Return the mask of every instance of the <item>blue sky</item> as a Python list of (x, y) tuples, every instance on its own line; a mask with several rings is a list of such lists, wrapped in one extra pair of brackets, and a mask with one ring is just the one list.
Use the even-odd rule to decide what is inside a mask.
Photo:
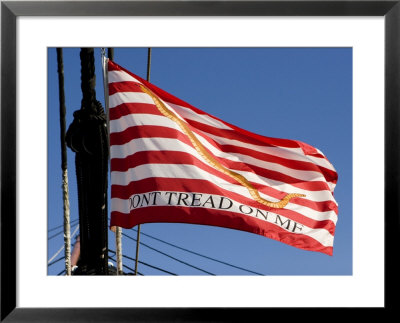
[[(156, 238), (218, 260), (265, 275), (352, 275), (352, 269), (352, 89), (352, 48), (152, 48), (151, 82), (196, 107), (244, 129), (266, 136), (301, 140), (321, 150), (336, 168), (339, 178), (334, 197), (340, 206), (334, 244), (333, 256), (299, 249), (255, 234), (217, 227), (183, 224), (142, 224), (142, 233), (139, 260), (178, 275), (205, 275), (202, 271), (165, 256), (166, 254), (216, 275), (249, 275), (250, 273), (178, 249), (154, 239)], [(48, 230), (63, 224), (63, 212), (61, 182), (61, 164), (57, 61), (55, 48), (48, 48)], [(79, 48), (64, 48), (64, 62), (67, 127), (72, 123), (74, 111), (80, 108), (81, 97)], [(147, 57), (147, 48), (114, 48), (114, 62), (146, 79)], [(68, 148), (68, 163), (71, 217), (72, 221), (79, 219), (74, 161), (74, 155)], [(63, 244), (62, 228), (49, 231), (48, 258), (52, 257)], [(96, 48), (95, 55), (97, 80), (96, 85), (97, 99), (104, 104), (100, 49)], [(124, 237), (122, 244), (123, 254), (134, 258), (136, 245), (134, 241)], [(145, 275), (161, 275), (166, 273), (140, 264), (138, 270)], [(65, 268), (62, 260), (49, 267), (48, 275), (57, 275)], [(109, 247), (115, 251), (114, 234), (109, 230)], [(125, 233), (136, 239), (136, 231), (123, 229)], [(133, 261), (124, 258), (124, 264), (134, 269)], [(75, 227), (76, 220), (71, 227), (72, 232)]]

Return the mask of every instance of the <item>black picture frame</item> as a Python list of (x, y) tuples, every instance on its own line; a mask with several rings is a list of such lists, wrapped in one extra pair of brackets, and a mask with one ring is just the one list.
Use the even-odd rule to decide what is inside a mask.
[[(399, 131), (400, 101), (400, 1), (381, 0), (340, 1), (325, 0), (303, 1), (286, 1), (261, 0), (253, 1), (85, 1), (1, 1), (1, 242), (0, 266), (1, 274), (1, 322), (109, 322), (148, 321), (159, 322), (166, 321), (183, 322), (198, 321), (226, 322), (243, 321), (240, 317), (243, 313), (250, 321), (266, 315), (265, 311), (272, 310), (285, 311), (285, 318), (299, 317), (292, 309), (284, 308), (275, 309), (265, 308), (252, 309), (246, 308), (83, 308), (16, 308), (17, 291), (16, 280), (17, 265), (16, 260), (16, 210), (17, 174), (16, 137), (17, 133), (16, 122), (16, 51), (16, 19), (20, 16), (383, 16), (385, 20), (385, 167), (384, 175), (385, 191), (385, 307), (378, 310), (380, 316), (382, 310), (388, 311), (396, 309), (396, 296), (399, 285), (399, 276), (396, 269), (398, 251), (396, 241), (400, 234), (399, 204), (400, 156), (400, 135)], [(325, 317), (334, 318), (334, 309), (324, 312)]]

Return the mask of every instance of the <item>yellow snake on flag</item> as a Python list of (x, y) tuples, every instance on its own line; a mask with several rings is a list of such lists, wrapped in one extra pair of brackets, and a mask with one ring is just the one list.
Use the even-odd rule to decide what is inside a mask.
[(211, 166), (239, 182), (243, 186), (247, 188), (253, 199), (262, 204), (272, 208), (284, 208), (292, 198), (305, 196), (304, 194), (290, 193), (286, 195), (279, 201), (275, 202), (269, 201), (261, 197), (259, 193), (245, 177), (226, 168), (207, 151), (191, 130), (187, 124), (180, 119), (165, 106), (165, 105), (152, 91), (141, 84), (139, 84), (140, 89), (150, 96), (158, 109), (163, 115), (176, 123), (188, 137), (196, 150)]

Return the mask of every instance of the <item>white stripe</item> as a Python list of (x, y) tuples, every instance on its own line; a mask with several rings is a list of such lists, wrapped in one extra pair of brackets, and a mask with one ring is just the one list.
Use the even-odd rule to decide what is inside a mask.
[(109, 97), (109, 104), (110, 109), (114, 108), (124, 103), (139, 103), (150, 104), (154, 104), (154, 103), (150, 96), (145, 93), (141, 92), (119, 92), (115, 93)]
[(315, 164), (324, 167), (335, 172), (336, 172), (335, 168), (334, 167), (325, 156), (322, 152), (319, 151), (319, 153), (325, 157), (325, 158), (316, 157), (308, 155), (306, 156)]
[[(118, 108), (118, 106), (124, 103), (127, 104), (137, 103), (144, 104), (151, 104), (155, 106), (155, 103), (151, 97), (151, 96), (146, 93), (142, 92), (115, 92), (110, 98), (110, 108)], [(166, 102), (159, 98), (164, 104), (166, 108), (178, 118), (185, 122), (186, 122), (184, 118), (171, 107), (169, 103)]]
[(112, 71), (108, 71), (108, 83), (122, 82), (127, 81), (136, 82), (142, 84), (142, 83), (135, 78), (129, 74), (121, 70), (114, 70)]
[(133, 139), (129, 142), (122, 145), (110, 145), (110, 152), (111, 158), (124, 158), (137, 152), (144, 151), (180, 151), (187, 152), (197, 157), (200, 156), (195, 149), (176, 139), (166, 138), (161, 138), (154, 137), (150, 138), (139, 138)]
[[(313, 229), (304, 225), (300, 233), (308, 236), (313, 238), (318, 241), (325, 246), (333, 246), (333, 236), (325, 229)], [(129, 214), (130, 210), (130, 203), (128, 199), (111, 198), (111, 212), (115, 211), (120, 212), (125, 214)], [(165, 206), (174, 205), (174, 201), (172, 198), (170, 201), (170, 196), (169, 192), (157, 191), (161, 194), (152, 195), (152, 201), (155, 202), (156, 206)], [(245, 214), (240, 211), (240, 207), (242, 204), (238, 202), (231, 198), (229, 198), (232, 202), (232, 207), (228, 210), (242, 215)], [(267, 219), (263, 218), (259, 215), (257, 218), (267, 222), (275, 224), (276, 220), (276, 214), (272, 212), (268, 212)], [(207, 194), (207, 198), (212, 195), (214, 200), (218, 201), (222, 196)], [(253, 210), (248, 216), (256, 217), (256, 211), (254, 207), (250, 208)], [(289, 219), (284, 216), (279, 215), (283, 223)], [(195, 207), (193, 206), (185, 206), (182, 202), (179, 207)], [(289, 231), (284, 226), (278, 226), (287, 231)], [(212, 209), (211, 207), (202, 206), (203, 208)], [(149, 205), (153, 206), (152, 203)]]
[[(135, 116), (130, 115), (124, 116), (118, 119), (110, 121), (110, 133), (118, 133), (123, 131), (130, 127), (143, 125), (154, 126), (161, 126), (166, 127), (182, 132), (180, 126), (170, 119), (163, 116), (148, 114), (135, 114)], [(154, 134), (155, 136), (158, 134)]]
[(215, 119), (208, 115), (204, 114), (199, 114), (188, 108), (178, 105), (171, 103), (169, 103), (172, 108), (180, 115), (185, 119), (190, 120), (196, 121), (204, 124), (213, 126), (222, 129), (228, 130), (232, 130), (233, 129), (229, 127), (223, 123), (218, 120)]
[[(111, 181), (112, 185), (117, 185), (126, 186), (132, 181), (137, 181), (153, 177), (170, 178), (174, 180), (185, 179), (197, 179), (206, 180), (224, 189), (241, 195), (251, 200), (253, 200), (247, 188), (239, 184), (234, 184), (226, 181), (215, 175), (211, 174), (204, 170), (192, 165), (180, 164), (144, 164), (130, 169), (124, 172), (111, 171)], [(334, 211), (320, 212), (307, 207), (290, 203), (284, 208), (289, 209), (315, 220), (324, 220), (331, 219), (335, 224), (337, 220), (337, 216)], [(260, 192), (260, 196), (268, 200), (277, 201), (277, 199)]]

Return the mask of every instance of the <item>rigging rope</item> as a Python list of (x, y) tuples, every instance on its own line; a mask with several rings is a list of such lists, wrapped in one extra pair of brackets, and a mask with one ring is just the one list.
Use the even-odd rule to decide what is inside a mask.
[[(65, 245), (63, 245), (48, 261), (48, 266), (54, 258), (57, 257), (58, 254), (64, 249)], [(74, 237), (77, 232), (79, 228), (79, 224), (78, 224), (71, 236), (72, 237)]]
[[(198, 267), (190, 264), (184, 261), (167, 254), (152, 247), (142, 242), (140, 242), (140, 244), (152, 250), (170, 258), (176, 261), (181, 263), (198, 270), (203, 272), (207, 274), (215, 276), (214, 274)], [(137, 240), (124, 233), (122, 233), (122, 235), (134, 241), (138, 241)]]
[[(176, 248), (187, 252), (204, 258), (207, 259), (220, 263), (230, 267), (245, 271), (250, 273), (258, 275), (263, 276), (265, 275), (252, 270), (248, 269), (226, 262), (207, 256), (191, 250), (187, 249), (158, 238), (144, 232), (140, 232), (142, 233), (140, 234), (160, 242)], [(129, 230), (136, 232), (137, 232), (137, 229), (132, 228)], [(115, 251), (109, 249), (109, 251), (113, 252), (115, 255)], [(123, 257), (128, 257), (124, 255), (123, 255)], [(136, 240), (132, 238), (132, 239), (136, 241)], [(140, 259), (138, 262), (140, 263)], [(140, 244), (142, 244), (141, 241)]]
[[(49, 233), (57, 229), (65, 227), (64, 226), (64, 224), (57, 226), (50, 229), (48, 229), (48, 233)], [(78, 219), (73, 219), (75, 220), (71, 220), (70, 223), (71, 224), (75, 223), (76, 222), (80, 220)], [(57, 233), (59, 234), (63, 232), (62, 230), (61, 232)]]
[(61, 256), (61, 257), (54, 261), (48, 264), (48, 267), (52, 266), (53, 264), (57, 263), (62, 260), (66, 258), (63, 256)]
[[(176, 248), (187, 252), (216, 262), (232, 267), (238, 269), (255, 274), (263, 276), (263, 274), (247, 269), (228, 263), (202, 254), (196, 252), (170, 243), (163, 240), (150, 235), (143, 232), (141, 232), (141, 234), (160, 242)], [(132, 229), (130, 230), (134, 231), (136, 230)]]
[(67, 160), (66, 143), (65, 139), (66, 133), (66, 123), (65, 118), (66, 110), (65, 103), (64, 82), (64, 78), (63, 55), (62, 48), (57, 48), (57, 63), (58, 67), (59, 87), (60, 118), (60, 139), (61, 139), (62, 179), (63, 205), (64, 213), (63, 217), (64, 221), (64, 238), (65, 260), (65, 269), (68, 276), (71, 275), (71, 249), (70, 226), (70, 209), (69, 202), (68, 179)]
[[(177, 276), (177, 274), (171, 272), (160, 268), (156, 266), (151, 265), (145, 262), (138, 260), (139, 263), (149, 267), (166, 273), (174, 276)], [(136, 259), (130, 257), (126, 255), (123, 255), (123, 257), (124, 257), (131, 260), (136, 262)]]
[[(134, 269), (126, 265), (123, 265), (124, 268), (131, 270), (131, 274), (134, 275), (135, 273), (134, 274)], [(116, 262), (116, 260), (110, 256), (108, 257), (115, 262)], [(144, 276), (142, 273), (138, 272), (139, 275)]]
[[(166, 270), (153, 265), (151, 265), (145, 262), (139, 260), (138, 262), (144, 265), (149, 267), (166, 273), (172, 275), (177, 276), (177, 274), (171, 272)], [(135, 262), (136, 262), (136, 259), (133, 258), (126, 255), (123, 255), (124, 258), (131, 260)], [(115, 251), (114, 251), (110, 249), (109, 248), (109, 252), (114, 253), (115, 255)], [(110, 259), (112, 259), (111, 257)]]
[(115, 234), (116, 236), (116, 246), (117, 270), (117, 275), (121, 275), (123, 272), (122, 266), (123, 268), (122, 259), (122, 228), (117, 226)]

